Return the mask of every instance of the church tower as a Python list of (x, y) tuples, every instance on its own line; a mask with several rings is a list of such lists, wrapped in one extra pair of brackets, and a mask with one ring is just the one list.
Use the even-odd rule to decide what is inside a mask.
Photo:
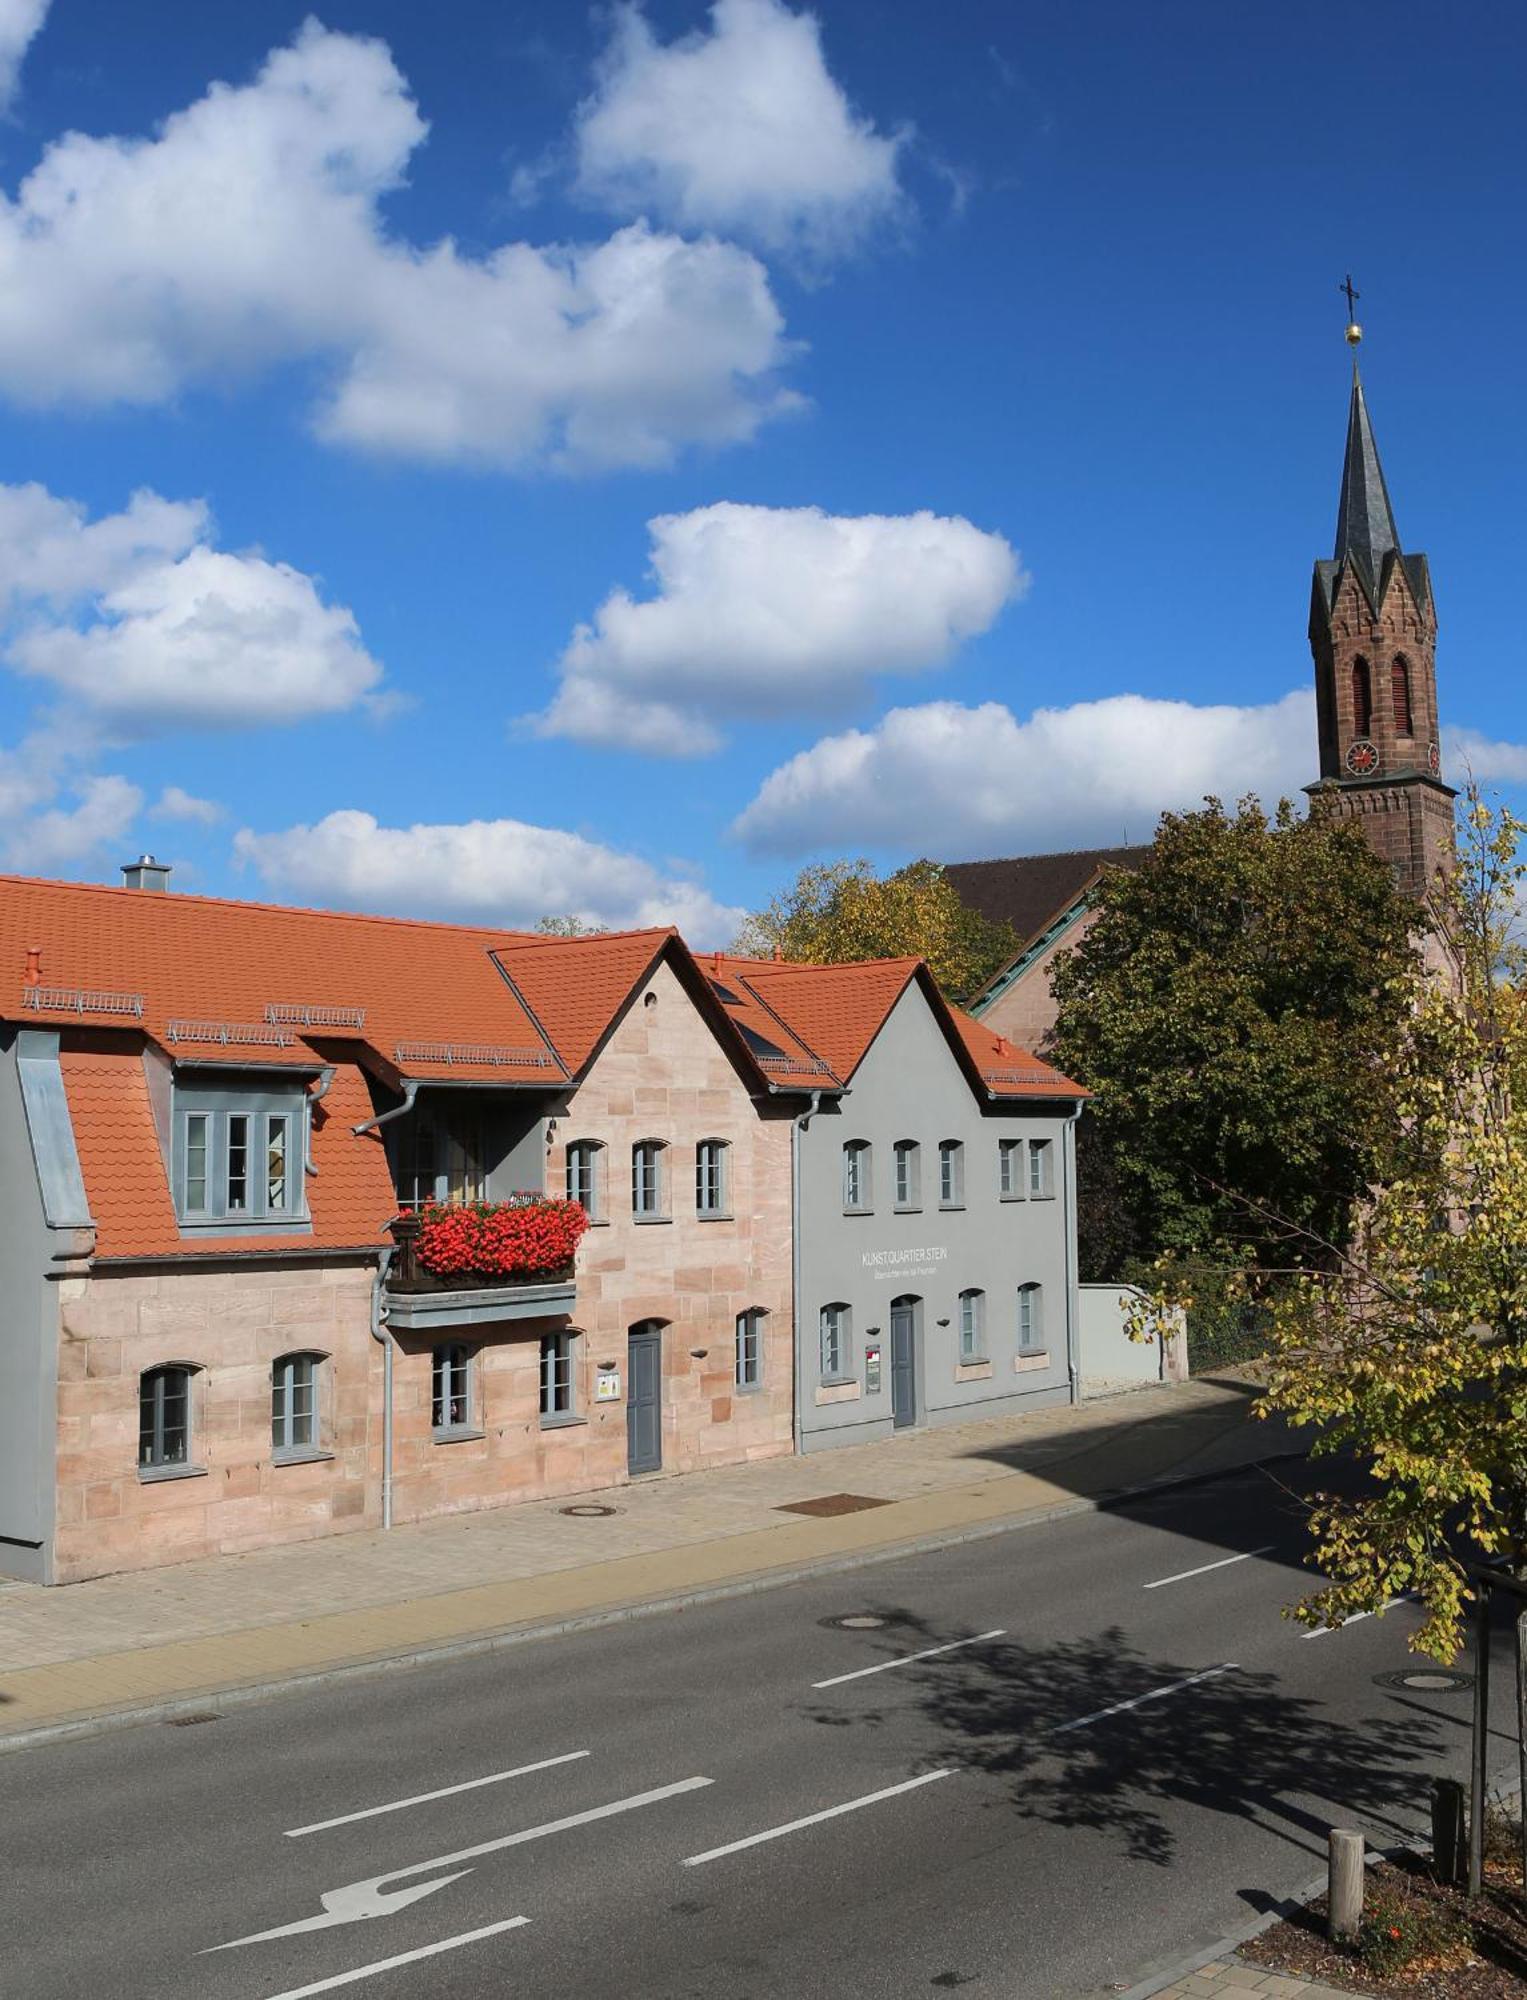
[(1362, 330), (1353, 322), (1346, 331), (1353, 350), (1353, 379), (1334, 556), (1315, 563), (1309, 631), (1316, 675), (1321, 780), (1307, 789), (1312, 811), (1358, 820), (1374, 850), (1391, 865), (1401, 886), (1420, 899), (1452, 861), (1454, 790), (1442, 782), (1434, 656), (1437, 626), (1427, 558), (1402, 551), (1355, 357)]

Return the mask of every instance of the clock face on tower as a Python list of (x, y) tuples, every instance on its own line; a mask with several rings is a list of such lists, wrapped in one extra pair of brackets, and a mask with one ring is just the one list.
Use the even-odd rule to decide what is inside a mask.
[(1438, 744), (1434, 741), (1428, 744), (1427, 761), (1430, 774), (1435, 777), (1440, 776), (1440, 749)]
[(1366, 737), (1359, 737), (1349, 743), (1345, 756), (1346, 769), (1354, 776), (1363, 777), (1373, 776), (1378, 770), (1380, 763), (1379, 753), (1374, 743)]

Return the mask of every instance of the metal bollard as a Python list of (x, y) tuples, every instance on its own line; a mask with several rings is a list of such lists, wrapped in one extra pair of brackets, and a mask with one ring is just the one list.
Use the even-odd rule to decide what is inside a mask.
[(1431, 1807), (1433, 1875), (1440, 1885), (1451, 1887), (1463, 1885), (1467, 1872), (1466, 1793), (1463, 1784), (1449, 1779), (1439, 1779), (1434, 1784)]
[(1360, 1929), (1363, 1905), (1365, 1836), (1360, 1832), (1332, 1829), (1329, 1837), (1328, 1909), (1328, 1933), (1333, 1943), (1354, 1942)]

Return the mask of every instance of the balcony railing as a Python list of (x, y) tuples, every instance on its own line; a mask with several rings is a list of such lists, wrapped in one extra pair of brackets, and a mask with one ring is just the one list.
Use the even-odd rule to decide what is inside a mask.
[(502, 1203), (431, 1204), (401, 1213), (390, 1226), (396, 1248), (386, 1282), (387, 1322), (399, 1331), (570, 1315), (576, 1295), (573, 1257), (588, 1219), (579, 1204), (522, 1195)]

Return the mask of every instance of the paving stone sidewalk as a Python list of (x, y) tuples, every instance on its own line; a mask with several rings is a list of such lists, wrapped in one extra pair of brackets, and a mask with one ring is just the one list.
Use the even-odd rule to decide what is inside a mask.
[[(1062, 1511), (1141, 1484), (1213, 1472), (1296, 1448), (1279, 1425), (1247, 1422), (1253, 1389), (1228, 1373), (1011, 1418), (938, 1428), (870, 1445), (648, 1480), (601, 1492), (193, 1562), (55, 1588), (0, 1584), (0, 1743), (53, 1724), (439, 1649), (743, 1586), (929, 1539), (951, 1539)], [(845, 1492), (882, 1504), (819, 1520), (780, 1510), (798, 1502)], [(603, 1517), (568, 1516), (565, 1506), (603, 1504), (617, 1510)]]
[(1330, 2000), (1351, 2000), (1351, 1995), (1285, 1974), (1272, 1972), (1232, 1955), (1205, 1966), (1156, 1990), (1152, 2000), (1243, 2000), (1254, 1993), (1266, 2000)]

